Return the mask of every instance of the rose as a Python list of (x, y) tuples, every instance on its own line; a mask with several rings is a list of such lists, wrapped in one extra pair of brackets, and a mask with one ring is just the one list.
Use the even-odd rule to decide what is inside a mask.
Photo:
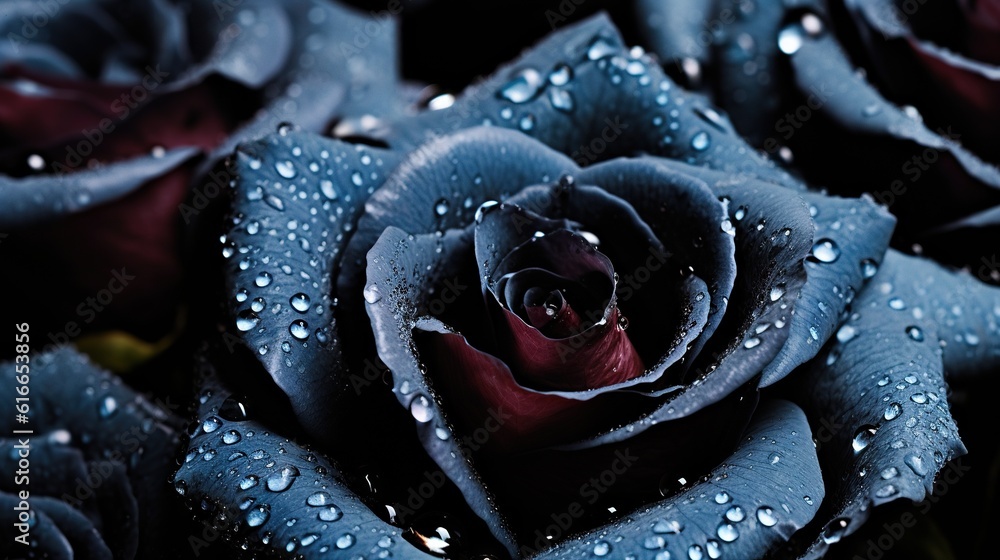
[[(993, 138), (998, 116), (993, 100), (997, 90), (995, 2), (938, 1), (848, 0), (837, 2), (808, 2), (794, 5), (753, 6), (742, 2), (720, 2), (699, 17), (666, 20), (653, 17), (666, 5), (655, 2), (638, 2), (639, 20), (660, 23), (643, 27), (646, 39), (669, 68), (701, 68), (698, 85), (732, 115), (735, 127), (757, 146), (804, 175), (811, 183), (822, 184), (838, 194), (855, 195), (867, 192), (901, 219), (892, 245), (909, 251), (913, 246), (942, 261), (983, 271), (978, 276), (996, 283), (1000, 276), (983, 266), (983, 257), (992, 251), (979, 240), (995, 237), (1000, 188), (999, 156)], [(865, 181), (858, 181), (854, 167), (840, 164), (847, 160), (865, 168)]]
[(0, 52), (0, 216), (3, 268), (24, 272), (4, 276), (4, 292), (19, 294), (11, 301), (20, 316), (44, 316), (48, 322), (34, 327), (50, 334), (35, 341), (52, 347), (104, 329), (121, 329), (154, 341), (173, 329), (181, 304), (193, 297), (184, 291), (182, 260), (198, 253), (188, 243), (212, 204), (220, 198), (231, 178), (212, 166), (238, 142), (277, 128), (284, 121), (301, 121), (312, 130), (326, 130), (334, 117), (363, 116), (374, 106), (387, 106), (393, 73), (373, 73), (365, 61), (380, 59), (391, 47), (393, 23), (388, 12), (362, 14), (324, 2), (219, 1), (78, 3), (52, 0), (11, 5), (0, 18), (4, 40)]
[[(607, 19), (598, 18), (558, 33), (443, 110), (388, 121), (378, 135), (388, 150), (288, 131), (238, 148), (232, 163), (237, 175), (233, 225), (224, 239), (233, 309), (222, 340), (240, 362), (220, 352), (207, 357), (221, 372), (206, 387), (190, 447), (210, 456), (192, 455), (175, 476), (189, 499), (212, 511), (241, 511), (229, 534), (243, 546), (304, 554), (387, 550), (396, 557), (420, 557), (420, 550), (457, 557), (656, 553), (759, 558), (782, 546), (816, 555), (862, 524), (870, 507), (904, 497), (920, 500), (944, 461), (964, 451), (946, 407), (943, 371), (972, 372), (995, 364), (997, 293), (974, 281), (890, 252), (880, 264), (893, 221), (869, 201), (821, 197), (753, 154), (703, 99), (678, 90), (641, 51), (628, 51)], [(273, 435), (294, 431), (269, 386), (256, 386), (251, 356), (269, 373), (298, 420), (332, 460)], [(548, 352), (543, 368), (529, 346), (572, 345), (566, 360), (590, 367), (581, 381)], [(794, 370), (787, 394), (808, 411), (811, 421), (767, 387)], [(595, 325), (544, 324), (546, 303), (558, 321), (594, 311)], [(615, 356), (620, 372), (595, 367), (593, 355)], [(676, 158), (644, 157), (602, 161), (639, 151)], [(943, 318), (955, 305), (966, 311), (959, 322)], [(632, 285), (644, 265), (652, 283)], [(965, 339), (939, 352), (935, 340)], [(818, 463), (808, 436), (823, 443)], [(485, 123), (522, 132), (468, 127)], [(628, 332), (612, 318), (628, 316)], [(656, 330), (658, 320), (677, 327)]]
[[(3, 363), (1, 396), (7, 403), (17, 403), (17, 417), (13, 411), (2, 420), (5, 437), (0, 442), (0, 460), (7, 475), (0, 484), (5, 539), (2, 548), (7, 556), (19, 557), (27, 553), (55, 558), (174, 558), (169, 532), (182, 526), (177, 519), (187, 517), (167, 499), (174, 490), (164, 484), (178, 447), (179, 418), (161, 404), (147, 401), (110, 374), (99, 369), (75, 352), (63, 349), (48, 354), (20, 355), (15, 361)], [(17, 329), (23, 340), (35, 335), (26, 324)]]

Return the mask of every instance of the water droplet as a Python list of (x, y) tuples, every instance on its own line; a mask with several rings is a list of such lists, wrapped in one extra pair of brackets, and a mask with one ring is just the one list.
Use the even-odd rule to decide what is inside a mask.
[(243, 332), (246, 332), (256, 327), (260, 320), (258, 315), (250, 310), (243, 310), (238, 315), (236, 321), (237, 329)]
[(230, 421), (244, 421), (248, 418), (246, 408), (239, 400), (232, 396), (225, 398), (225, 400), (219, 408), (219, 415), (223, 418)]
[(699, 151), (704, 151), (710, 146), (711, 140), (707, 132), (703, 131), (700, 131), (693, 136), (691, 140), (691, 146), (694, 150)]
[(756, 517), (761, 524), (767, 527), (772, 527), (777, 523), (777, 519), (774, 515), (772, 508), (764, 506), (757, 509)]
[(235, 430), (229, 430), (223, 434), (222, 439), (223, 443), (230, 445), (239, 442), (242, 438), (241, 434)]
[(321, 192), (327, 199), (332, 200), (338, 200), (338, 194), (336, 190), (332, 181), (326, 179), (320, 180), (320, 188)]
[(891, 309), (898, 310), (903, 310), (907, 307), (905, 303), (900, 297), (894, 297), (888, 300), (888, 305)]
[(308, 312), (311, 302), (309, 296), (301, 292), (294, 295), (290, 298), (290, 304), (295, 311), (302, 313)]
[(780, 283), (771, 288), (769, 295), (770, 301), (774, 302), (781, 298), (785, 293), (785, 285)]
[(202, 424), (202, 430), (206, 433), (210, 433), (216, 431), (222, 425), (222, 421), (218, 418), (214, 416), (212, 416), (204, 420)]
[(924, 339), (924, 335), (922, 331), (919, 327), (914, 326), (910, 326), (906, 328), (907, 335), (913, 340), (921, 343)]
[(723, 491), (716, 494), (714, 499), (717, 504), (727, 504), (730, 500), (730, 495), (726, 492)]
[(651, 550), (655, 550), (663, 548), (667, 544), (664, 538), (660, 536), (651, 536), (644, 539), (644, 548)]
[(845, 324), (839, 328), (835, 336), (839, 342), (843, 344), (848, 342), (852, 340), (857, 336), (858, 332), (856, 328), (851, 325)]
[(573, 75), (572, 68), (568, 65), (563, 63), (557, 65), (548, 76), (548, 79), (551, 84), (557, 86), (562, 86), (567, 84), (572, 79)]
[(531, 68), (524, 68), (517, 73), (511, 80), (501, 87), (499, 94), (502, 98), (514, 103), (524, 103), (534, 98), (540, 90), (543, 84), (541, 75), (535, 70)]
[(691, 560), (703, 560), (703, 548), (699, 545), (691, 545), (688, 550), (688, 558)]
[(589, 60), (594, 61), (616, 53), (619, 49), (610, 41), (604, 37), (598, 36), (593, 39), (588, 47), (587, 56)]
[(410, 408), (411, 413), (418, 422), (425, 423), (430, 421), (434, 416), (434, 410), (429, 399), (423, 395), (418, 395), (411, 401)]
[(877, 115), (882, 111), (881, 107), (875, 104), (871, 104), (863, 108), (862, 113), (863, 117), (871, 117)]
[(677, 534), (684, 530), (684, 526), (679, 521), (673, 520), (658, 520), (653, 524), (652, 529), (653, 532), (659, 534)]
[(363, 177), (359, 171), (354, 171), (351, 176), (351, 180), (354, 185), (359, 187), (363, 185)]
[(240, 489), (247, 490), (256, 486), (259, 482), (258, 477), (254, 475), (248, 475), (240, 480), (239, 485)]
[(602, 557), (607, 555), (611, 550), (611, 546), (608, 542), (604, 541), (598, 541), (595, 545), (593, 549), (593, 553), (595, 556)]
[(363, 295), (366, 302), (370, 304), (374, 304), (381, 300), (382, 296), (377, 284), (373, 283), (368, 285), (364, 288)]
[(291, 161), (286, 160), (284, 161), (280, 161), (275, 164), (275, 168), (278, 174), (282, 177), (289, 179), (293, 179), (296, 175), (296, 171), (294, 165)]
[(921, 457), (917, 455), (909, 455), (904, 458), (904, 463), (916, 474), (922, 477), (927, 475), (928, 471)]
[(865, 259), (861, 261), (861, 267), (862, 275), (864, 279), (869, 279), (873, 277), (877, 274), (878, 268), (878, 264), (874, 260), (870, 259)]
[(320, 491), (312, 494), (307, 498), (307, 505), (314, 507), (319, 507), (328, 505), (332, 503), (332, 497), (329, 493)]
[(319, 520), (327, 522), (333, 522), (339, 520), (343, 516), (343, 512), (337, 507), (331, 504), (320, 511), (317, 516)]
[(780, 51), (787, 55), (795, 54), (801, 47), (803, 43), (803, 38), (800, 28), (796, 25), (789, 25), (780, 31), (778, 38), (778, 46)]
[(833, 521), (826, 526), (822, 534), (823, 541), (827, 544), (833, 544), (838, 542), (843, 538), (850, 523), (850, 520), (845, 518), (840, 518)]
[(743, 346), (747, 349), (751, 349), (756, 347), (760, 345), (762, 341), (759, 337), (754, 336), (750, 338), (746, 339)]
[(99, 416), (102, 418), (109, 418), (117, 413), (118, 408), (118, 404), (115, 398), (109, 395), (105, 397), (100, 401), (99, 408)]
[(266, 306), (266, 302), (262, 297), (257, 297), (251, 302), (251, 306), (250, 308), (252, 312), (258, 313), (264, 310)]
[(307, 339), (310, 333), (307, 322), (298, 318), (290, 324), (289, 331), (292, 336), (299, 340), (303, 340)]
[(258, 287), (266, 287), (271, 284), (272, 280), (272, 276), (267, 271), (261, 271), (257, 276), (254, 281), (255, 285)]
[(531, 114), (527, 114), (522, 117), (519, 121), (519, 127), (521, 131), (527, 132), (533, 130), (535, 126), (535, 117)]
[(439, 217), (443, 217), (448, 213), (450, 206), (450, 202), (446, 199), (442, 198), (435, 203), (434, 210), (435, 214)]
[(864, 425), (858, 429), (852, 441), (852, 447), (855, 453), (859, 453), (868, 447), (877, 431), (876, 427), (869, 425)]
[(817, 241), (812, 248), (811, 259), (824, 263), (831, 263), (836, 261), (839, 257), (841, 253), (840, 249), (834, 241), (830, 239), (825, 238)]
[(918, 404), (925, 404), (928, 400), (927, 396), (923, 393), (915, 393), (910, 396), (910, 400)]
[(288, 489), (299, 475), (298, 469), (293, 466), (286, 466), (272, 473), (267, 477), (266, 484), (267, 489), (273, 492), (281, 492)]
[(249, 527), (257, 527), (265, 523), (270, 518), (270, 508), (264, 504), (250, 510), (246, 515), (246, 522)]
[(560, 89), (554, 89), (549, 90), (549, 99), (553, 107), (560, 111), (567, 113), (572, 112), (575, 106), (574, 98), (570, 92)]
[(725, 542), (733, 542), (738, 538), (739, 534), (737, 530), (732, 524), (725, 523), (718, 526), (717, 531), (718, 537)]
[(336, 540), (335, 544), (337, 548), (342, 550), (351, 547), (355, 542), (355, 537), (348, 533), (343, 535), (342, 535)]
[(725, 512), (725, 517), (730, 521), (736, 523), (740, 522), (745, 519), (745, 514), (740, 506), (734, 506)]
[(892, 496), (898, 493), (898, 489), (892, 484), (887, 484), (874, 492), (874, 495), (879, 498), (887, 498)]
[(887, 406), (884, 412), (883, 417), (886, 421), (890, 421), (895, 419), (900, 415), (902, 411), (902, 406), (898, 403), (894, 402)]

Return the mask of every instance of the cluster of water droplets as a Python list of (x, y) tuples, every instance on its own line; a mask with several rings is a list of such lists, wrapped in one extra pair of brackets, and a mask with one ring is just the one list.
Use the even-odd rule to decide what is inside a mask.
[[(270, 315), (287, 321), (283, 333), (274, 332), (267, 335), (284, 354), (291, 353), (294, 344), (308, 345), (314, 340), (323, 346), (331, 339), (331, 310), (337, 302), (329, 296), (328, 263), (339, 256), (348, 234), (353, 230), (362, 201), (380, 185), (385, 173), (383, 160), (365, 147), (345, 144), (303, 147), (284, 125), (276, 138), (270, 138), (265, 157), (244, 151), (238, 152), (236, 165), (240, 172), (237, 185), (245, 201), (237, 206), (230, 233), (221, 239), (223, 257), (234, 262), (239, 272), (234, 277), (243, 285), (236, 288), (235, 301), (239, 306), (235, 316), (237, 331), (261, 336), (273, 322), (264, 318)], [(272, 346), (261, 342), (257, 347), (258, 354), (267, 355)], [(290, 356), (285, 356), (286, 365), (291, 365)]]

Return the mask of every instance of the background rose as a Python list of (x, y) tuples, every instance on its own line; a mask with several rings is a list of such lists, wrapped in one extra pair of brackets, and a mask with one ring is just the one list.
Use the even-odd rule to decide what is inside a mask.
[(231, 179), (212, 165), (241, 140), (275, 130), (280, 123), (293, 120), (314, 131), (325, 131), (338, 117), (367, 115), (375, 106), (392, 111), (394, 24), (388, 14), (361, 14), (327, 2), (213, 1), (145, 2), (20, 2), (6, 7), (0, 21), (5, 39), (0, 51), (0, 181), (3, 267), (23, 271), (4, 277), (4, 292), (20, 294), (10, 302), (15, 313), (47, 320), (33, 326), (52, 335), (35, 342), (49, 344), (74, 340), (83, 333), (119, 328), (149, 339), (157, 339), (173, 328), (181, 302), (193, 299), (181, 289), (185, 237)]
[[(893, 245), (908, 252), (922, 251), (941, 261), (982, 271), (979, 276), (995, 283), (1000, 277), (981, 261), (993, 249), (981, 241), (996, 236), (996, 207), (1000, 202), (1000, 173), (993, 138), (997, 116), (994, 102), (997, 75), (990, 37), (997, 36), (989, 15), (993, 3), (932, 0), (918, 2), (854, 0), (764, 4), (728, 0), (714, 3), (683, 2), (696, 17), (665, 24), (669, 3), (652, 1), (636, 3), (646, 39), (668, 68), (699, 70), (687, 80), (713, 97), (730, 114), (737, 129), (753, 143), (812, 182), (842, 194), (869, 193), (901, 219)], [(859, 181), (852, 166), (842, 165), (845, 160), (864, 167), (866, 177)]]
[[(218, 429), (233, 429), (248, 448), (231, 454), (236, 466), (219, 478), (214, 463), (190, 461), (177, 472), (191, 500), (204, 498), (217, 507), (247, 504), (244, 523), (229, 527), (246, 544), (309, 553), (327, 547), (415, 554), (396, 544), (399, 532), (426, 550), (446, 550), (457, 555), (495, 554), (497, 543), (511, 553), (519, 549), (487, 488), (504, 482), (481, 472), (469, 431), (422, 378), (426, 363), (415, 356), (411, 328), (422, 311), (430, 310), (447, 262), (425, 263), (430, 258), (453, 259), (461, 235), (448, 229), (468, 225), (479, 198), (504, 198), (533, 183), (548, 183), (575, 164), (512, 132), (448, 132), (483, 123), (521, 130), (567, 153), (581, 164), (595, 164), (585, 173), (617, 168), (596, 161), (641, 150), (674, 157), (697, 166), (678, 165), (696, 183), (727, 197), (728, 227), (724, 214), (707, 224), (716, 240), (735, 228), (745, 272), (727, 317), (735, 337), (717, 337), (720, 353), (705, 358), (704, 376), (628, 427), (610, 431), (579, 447), (601, 449), (689, 421), (699, 424), (698, 412), (748, 382), (769, 384), (820, 352), (821, 343), (837, 331), (836, 339), (788, 391), (815, 415), (839, 425), (822, 456), (826, 480), (822, 515), (791, 546), (814, 555), (858, 528), (872, 505), (904, 498), (923, 499), (933, 481), (932, 472), (963, 449), (944, 405), (943, 365), (956, 373), (990, 367), (988, 348), (996, 343), (995, 294), (932, 266), (893, 254), (880, 270), (878, 240), (857, 233), (881, 222), (852, 203), (802, 192), (797, 180), (776, 170), (733, 135), (728, 123), (700, 98), (677, 90), (641, 52), (626, 50), (617, 32), (603, 18), (560, 32), (486, 82), (470, 89), (449, 109), (389, 121), (374, 133), (390, 150), (355, 145), (290, 132), (239, 148), (234, 161), (240, 179), (233, 227), (226, 236), (234, 327), (288, 399), (306, 431), (322, 442), (338, 464), (322, 460), (305, 472), (293, 445), (267, 434), (250, 444), (244, 435), (281, 421), (269, 399), (252, 395), (228, 400), (228, 392), (213, 385), (199, 417), (204, 425), (193, 433), (192, 448), (208, 453), (219, 443)], [(775, 547), (810, 518), (825, 485), (803, 495), (774, 497), (773, 488), (791, 470), (809, 468), (804, 422), (788, 404), (762, 407), (747, 442), (764, 441), (762, 449), (745, 449), (712, 472), (711, 463), (693, 471), (707, 476), (692, 487), (665, 485), (670, 498), (633, 514), (642, 521), (606, 527), (567, 542), (553, 554), (665, 549), (678, 556), (734, 551), (751, 558)], [(391, 368), (397, 395), (379, 389), (387, 376), (385, 364), (364, 356), (366, 330), (355, 328), (363, 298), (371, 307), (382, 357)], [(336, 524), (336, 533), (323, 532), (320, 513), (328, 501), (350, 504), (344, 519), (373, 528), (371, 533)], [(878, 353), (883, 337), (920, 357), (883, 384), (874, 373), (887, 371), (899, 359), (891, 353)], [(407, 492), (431, 483), (434, 488), (412, 512), (400, 511)], [(880, 290), (865, 290), (844, 328), (840, 318), (864, 280), (874, 278)], [(241, 365), (219, 373), (242, 392), (251, 373)], [(579, 448), (547, 458), (557, 464), (574, 455), (583, 470), (596, 464)], [(365, 290), (363, 257), (380, 235), (367, 271), (381, 288)], [(930, 342), (974, 333), (941, 356)], [(642, 183), (641, 174), (609, 173), (600, 183)], [(941, 314), (956, 305), (969, 311), (967, 322), (945, 322)], [(558, 480), (535, 468), (536, 481), (557, 495)], [(732, 476), (746, 466), (740, 457), (755, 457), (755, 477)], [(414, 429), (438, 468), (413, 448)], [(679, 514), (698, 521), (685, 532), (671, 521)], [(798, 289), (803, 256), (810, 253), (807, 282)], [(765, 253), (790, 259), (790, 267), (772, 266)], [(890, 381), (898, 386), (895, 398), (868, 386), (885, 387)], [(798, 291), (795, 317), (780, 319)], [(685, 250), (693, 256), (711, 254), (695, 242)], [(309, 503), (316, 485), (335, 489)], [(788, 253), (773, 248), (788, 241), (801, 248)], [(859, 471), (883, 473), (882, 478), (849, 477)], [(551, 504), (524, 500), (522, 511)], [(601, 149), (576, 149), (601, 138)], [(443, 473), (455, 484), (433, 484)], [(620, 116), (617, 138), (607, 131)], [(960, 282), (962, 296), (945, 294)], [(917, 315), (885, 313), (919, 308)], [(725, 456), (701, 457), (708, 464)]]
[[(85, 558), (96, 559), (175, 558), (177, 540), (171, 533), (186, 525), (186, 515), (168, 497), (175, 492), (165, 483), (178, 450), (180, 418), (167, 408), (142, 398), (112, 375), (99, 369), (75, 351), (62, 349), (48, 354), (34, 354), (25, 370), (15, 371), (15, 362), (3, 363), (1, 398), (13, 404), (16, 397), (28, 397), (28, 423), (15, 422), (14, 411), (3, 419), (4, 438), (0, 439), (0, 462), (9, 474), (0, 483), (0, 499), (6, 537), (1, 548), (10, 557)], [(26, 505), (30, 513), (27, 532), (15, 526)], [(25, 535), (26, 544), (13, 541), (14, 537)], [(23, 383), (21, 374), (30, 371), (28, 384)], [(27, 436), (14, 430), (31, 430)], [(27, 394), (16, 389), (27, 385)], [(21, 492), (28, 492), (27, 500), (22, 500)], [(18, 465), (23, 457), (29, 466)]]

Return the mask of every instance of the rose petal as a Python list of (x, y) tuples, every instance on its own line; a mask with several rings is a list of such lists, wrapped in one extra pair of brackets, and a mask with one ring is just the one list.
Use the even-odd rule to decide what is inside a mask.
[[(797, 381), (811, 389), (798, 393), (813, 417), (827, 419), (820, 454), (825, 473), (855, 473), (843, 481), (838, 476), (830, 480), (830, 499), (808, 533), (816, 535), (804, 557), (814, 558), (824, 553), (829, 545), (854, 532), (866, 520), (873, 506), (905, 498), (919, 503), (931, 492), (935, 474), (946, 466), (944, 462), (966, 454), (949, 409), (943, 371), (945, 367), (961, 375), (979, 369), (961, 349), (961, 342), (950, 342), (961, 350), (949, 353), (944, 365), (938, 342), (965, 330), (962, 326), (946, 327), (939, 318), (952, 312), (941, 307), (951, 302), (953, 291), (964, 290), (973, 311), (990, 302), (998, 303), (998, 290), (982, 286), (969, 279), (945, 273), (935, 265), (890, 251), (867, 289), (860, 294), (852, 307), (855, 311), (838, 332), (837, 340), (818, 357), (810, 373)], [(982, 334), (997, 341), (996, 317), (979, 315), (968, 326), (989, 328)]]
[(764, 556), (809, 522), (816, 514), (825, 492), (822, 477), (810, 436), (811, 432), (802, 411), (789, 402), (773, 401), (757, 413), (739, 448), (702, 481), (667, 499), (626, 514), (630, 523), (617, 522), (573, 537), (548, 550), (522, 548), (522, 552), (533, 553), (532, 558), (547, 559), (599, 556), (609, 553), (616, 557), (662, 554), (664, 558), (695, 558), (713, 557), (756, 558)]
[(346, 474), (331, 460), (272, 432), (254, 417), (235, 417), (223, 410), (232, 393), (217, 384), (218, 379), (209, 378), (205, 387), (207, 397), (199, 407), (197, 427), (189, 443), (189, 458), (174, 475), (173, 484), (180, 494), (194, 503), (204, 503), (212, 523), (220, 532), (238, 538), (255, 551), (280, 554), (293, 552), (305, 558), (319, 558), (327, 555), (372, 550), (389, 550), (393, 557), (407, 559), (433, 558), (400, 538), (401, 531), (380, 519), (347, 484)]
[(258, 358), (278, 386), (290, 397), (300, 423), (321, 441), (331, 437), (328, 427), (342, 408), (329, 405), (354, 392), (348, 383), (329, 383), (330, 376), (340, 377), (348, 366), (343, 359), (334, 282), (340, 275), (341, 254), (370, 190), (377, 188), (399, 159), (389, 152), (302, 133), (276, 134), (240, 147), (235, 159), (236, 192), (233, 211), (244, 216), (226, 234), (227, 278), (230, 300), (231, 333), (240, 339)]
[[(488, 211), (483, 208), (475, 226), (476, 258), (483, 280), (483, 290), (495, 320), (499, 350), (521, 381), (534, 387), (568, 391), (598, 388), (626, 381), (642, 373), (644, 367), (620, 322), (615, 300), (614, 269), (610, 261), (581, 236), (559, 227), (559, 223), (508, 204), (503, 204)], [(553, 317), (558, 323), (565, 314), (571, 314), (578, 328), (564, 328), (562, 335), (528, 322), (530, 312), (520, 298), (530, 289), (541, 289), (547, 282), (545, 293), (566, 294), (568, 310)], [(539, 272), (551, 277), (540, 284)]]
[[(633, 57), (607, 15), (598, 15), (559, 30), (484, 81), (467, 89), (450, 108), (393, 120), (379, 136), (395, 147), (413, 147), (440, 135), (487, 122), (496, 127), (516, 129), (534, 137), (557, 150), (570, 155), (581, 166), (637, 152), (643, 152), (683, 160), (725, 171), (760, 177), (798, 189), (802, 185), (756, 153), (735, 134), (727, 119), (711, 108), (703, 97), (680, 90), (649, 57)], [(572, 99), (572, 109), (568, 109), (567, 99)]]
[[(805, 203), (796, 192), (776, 185), (741, 178), (738, 185), (713, 184), (716, 195), (727, 199), (730, 225), (735, 232), (736, 250), (736, 270), (740, 271), (729, 299), (729, 307), (713, 337), (691, 363), (687, 383), (682, 390), (662, 400), (657, 409), (635, 421), (610, 431), (564, 447), (568, 449), (582, 449), (626, 440), (656, 424), (684, 417), (718, 401), (759, 375), (781, 350), (790, 333), (784, 328), (791, 319), (793, 307), (806, 278), (804, 259), (811, 249), (815, 228)], [(690, 169), (679, 163), (650, 159), (651, 164), (679, 170)], [(691, 169), (692, 175), (697, 176), (697, 169)]]
[[(173, 507), (163, 481), (167, 478), (177, 447), (179, 418), (139, 396), (113, 376), (96, 368), (73, 350), (63, 350), (32, 356), (31, 378), (46, 390), (32, 398), (31, 425), (36, 434), (32, 439), (32, 467), (38, 467), (38, 477), (32, 484), (32, 498), (45, 495), (65, 501), (86, 516), (102, 533), (102, 537), (116, 557), (158, 557), (173, 550), (163, 539), (170, 531), (181, 512)], [(9, 363), (2, 368), (8, 378), (0, 389), (0, 398), (13, 399), (15, 395), (15, 368)], [(0, 421), (0, 428), (7, 433), (24, 427), (11, 416)], [(14, 457), (16, 440), (0, 440), (3, 457)], [(82, 480), (89, 480), (98, 475), (102, 483), (97, 487), (80, 486)], [(32, 537), (37, 538), (44, 532), (32, 528)]]

